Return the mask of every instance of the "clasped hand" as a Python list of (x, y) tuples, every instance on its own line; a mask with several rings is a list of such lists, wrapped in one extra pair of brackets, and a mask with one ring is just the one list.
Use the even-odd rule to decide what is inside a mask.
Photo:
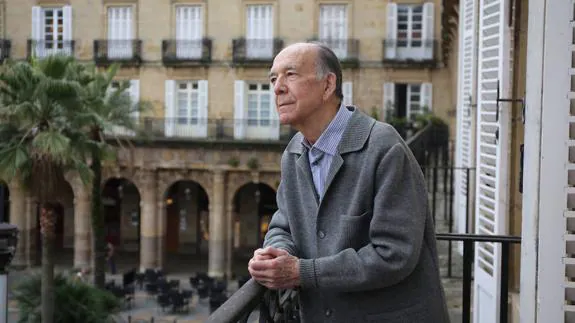
[(255, 250), (253, 255), (248, 264), (248, 269), (252, 277), (258, 282), (268, 288), (273, 289), (288, 289), (293, 288), (299, 285), (299, 259), (291, 255), (286, 250), (270, 247)]

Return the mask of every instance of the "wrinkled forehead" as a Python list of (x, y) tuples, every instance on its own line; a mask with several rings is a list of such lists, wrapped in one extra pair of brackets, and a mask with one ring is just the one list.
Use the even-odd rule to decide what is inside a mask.
[(270, 75), (276, 75), (279, 73), (284, 72), (290, 70), (296, 70), (302, 72), (309, 71), (313, 71), (315, 68), (315, 54), (311, 48), (301, 47), (290, 48), (288, 47), (279, 53), (275, 58), (272, 66), (270, 70)]

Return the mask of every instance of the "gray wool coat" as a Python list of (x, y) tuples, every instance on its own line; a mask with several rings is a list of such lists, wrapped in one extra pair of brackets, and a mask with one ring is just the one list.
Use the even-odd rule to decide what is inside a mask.
[(429, 211), (426, 188), (420, 167), (406, 144), (392, 126), (375, 120), (354, 107), (347, 107), (354, 111), (338, 147), (339, 154), (334, 157), (327, 177), (323, 201), (319, 201), (313, 182), (306, 148), (301, 144), (302, 133), (296, 134), (286, 148), (281, 161), (281, 180), (277, 196), (278, 210), (272, 217), (263, 245), (281, 248), (300, 258), (300, 296), (302, 322), (333, 322), (438, 323), (449, 322), (443, 289), (440, 282), (433, 222)]

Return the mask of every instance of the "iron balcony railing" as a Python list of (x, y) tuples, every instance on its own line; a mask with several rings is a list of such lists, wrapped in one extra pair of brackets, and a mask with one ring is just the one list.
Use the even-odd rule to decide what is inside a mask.
[(278, 120), (264, 120), (224, 118), (203, 118), (177, 117), (171, 118), (143, 117), (135, 120), (136, 126), (134, 130), (118, 127), (107, 131), (107, 136), (130, 137), (146, 137), (150, 139), (198, 140), (237, 141), (286, 142), (290, 140), (296, 132), (294, 129), (287, 125), (281, 125)]
[(359, 39), (345, 39), (323, 38), (312, 38), (307, 41), (314, 42), (319, 42), (324, 44), (328, 46), (336, 55), (339, 59), (343, 67), (358, 67), (360, 58), (359, 55)]
[(399, 67), (434, 67), (437, 63), (437, 58), (438, 42), (434, 40), (420, 40), (384, 39), (382, 43), (383, 49), (383, 55), (382, 60), (384, 65), (389, 65)]
[(33, 57), (42, 58), (52, 55), (59, 54), (61, 55), (74, 56), (75, 50), (75, 40), (62, 40), (28, 39), (27, 44), (27, 58), (29, 59)]
[(210, 64), (212, 57), (212, 40), (208, 38), (201, 38), (203, 39), (189, 40), (167, 39), (162, 41), (162, 58), (164, 65), (169, 66), (205, 64)]
[(6, 59), (10, 57), (11, 45), (11, 41), (7, 39), (0, 39), (0, 62), (2, 62)]
[(284, 46), (284, 41), (278, 38), (268, 39), (256, 39), (238, 38), (232, 40), (233, 56), (233, 60), (234, 64), (271, 64), (274, 58)]
[(142, 61), (142, 41), (138, 39), (118, 40), (94, 40), (94, 60), (97, 65), (108, 65), (112, 63), (117, 62), (127, 65), (140, 65)]

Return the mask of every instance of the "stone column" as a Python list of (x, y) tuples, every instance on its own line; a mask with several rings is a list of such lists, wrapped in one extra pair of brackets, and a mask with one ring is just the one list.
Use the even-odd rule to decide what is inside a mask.
[(233, 250), (234, 246), (233, 244), (234, 222), (234, 217), (233, 202), (231, 201), (227, 204), (226, 221), (226, 275), (228, 279), (232, 279), (233, 269)]
[(166, 215), (166, 211), (162, 192), (157, 192), (159, 193), (157, 205), (157, 226), (158, 230), (157, 249), (157, 268), (163, 269), (165, 265), (165, 247), (166, 225), (167, 220)]
[(27, 256), (27, 240), (29, 233), (27, 223), (26, 193), (24, 188), (17, 179), (13, 179), (9, 184), (10, 214), (10, 223), (18, 227), (19, 234), (19, 238), (15, 254), (13, 259), (11, 265), (17, 268), (24, 268), (28, 265)]
[(225, 189), (224, 180), (225, 174), (223, 170), (217, 169), (214, 172), (213, 187), (213, 199), (210, 204), (209, 225), (209, 260), (208, 275), (212, 277), (216, 277), (220, 278), (224, 276), (226, 257), (226, 227), (225, 204)]
[(92, 246), (91, 231), (92, 227), (91, 223), (92, 217), (91, 202), (91, 186), (87, 186), (82, 182), (80, 178), (76, 176), (70, 180), (74, 193), (74, 268), (81, 269), (90, 267), (91, 265)]
[(156, 173), (152, 171), (145, 171), (139, 184), (139, 188), (141, 193), (141, 199), (140, 204), (141, 208), (140, 219), (140, 270), (142, 271), (146, 269), (155, 269), (157, 266), (157, 221), (156, 217), (157, 203)]

